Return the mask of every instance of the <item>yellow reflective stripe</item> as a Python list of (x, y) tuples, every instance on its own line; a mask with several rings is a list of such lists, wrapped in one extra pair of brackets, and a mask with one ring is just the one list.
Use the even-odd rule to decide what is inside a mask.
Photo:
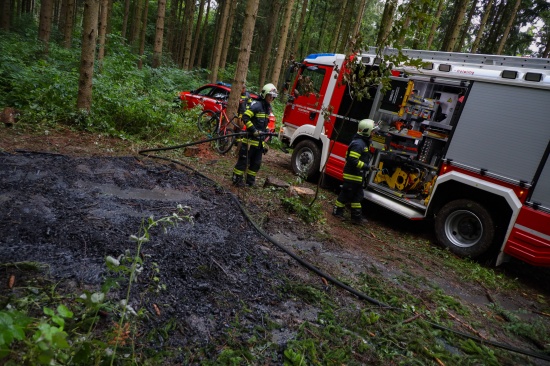
[(362, 182), (362, 176), (358, 176), (344, 173), (343, 176), (344, 180), (348, 180), (353, 181)]
[(248, 175), (253, 176), (255, 177), (257, 173), (258, 172), (255, 172), (249, 169), (248, 171)]
[(246, 144), (250, 144), (251, 146), (255, 146), (255, 147), (259, 146), (259, 141), (257, 140), (255, 140), (243, 138), (242, 141), (242, 142)]
[(364, 162), (360, 161), (359, 161), (357, 165), (357, 168), (361, 169), (364, 165)]
[(254, 115), (254, 113), (249, 109), (247, 110), (243, 113), (249, 116), (249, 117), (253, 117)]
[(357, 152), (351, 151), (349, 152), (349, 156), (356, 158), (360, 158), (361, 156), (361, 154)]
[(253, 123), (250, 121), (249, 120), (246, 124), (247, 128), (253, 127)]
[(361, 203), (351, 203), (351, 207), (352, 209), (355, 208), (361, 208)]
[(244, 173), (244, 172), (236, 168), (234, 168), (233, 173), (237, 175), (243, 175)]
[(335, 203), (335, 206), (339, 208), (344, 208), (345, 206), (346, 205), (342, 203), (337, 200)]
[(264, 113), (259, 113), (255, 115), (257, 116), (255, 117), (260, 118), (266, 118), (268, 115)]

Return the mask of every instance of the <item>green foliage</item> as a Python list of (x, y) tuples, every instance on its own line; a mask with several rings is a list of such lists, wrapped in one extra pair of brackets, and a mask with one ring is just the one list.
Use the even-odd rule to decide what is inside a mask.
[[(39, 291), (29, 291), (28, 295), (15, 299), (4, 309), (0, 310), (0, 363), (8, 365), (33, 364), (51, 365), (64, 364), (77, 365), (126, 363), (127, 356), (117, 355), (117, 348), (134, 341), (135, 337), (130, 337), (130, 333), (135, 332), (137, 322), (142, 313), (141, 309), (134, 309), (129, 304), (129, 292), (145, 263), (140, 254), (141, 246), (150, 240), (150, 229), (160, 226), (165, 230), (183, 220), (193, 220), (186, 213), (187, 208), (178, 206), (178, 212), (156, 220), (151, 216), (143, 223), (139, 234), (130, 236), (137, 244), (135, 255), (128, 250), (117, 258), (106, 257), (105, 264), (111, 275), (98, 292), (86, 291), (75, 300), (71, 294), (65, 295), (56, 292), (55, 286), (50, 290), (44, 289), (48, 296), (42, 296)], [(117, 285), (125, 283), (128, 288), (125, 299), (116, 303), (108, 299), (108, 292)], [(110, 325), (100, 324), (98, 313), (106, 309), (110, 314), (119, 315), (119, 321)], [(124, 352), (135, 352), (135, 345), (129, 348), (125, 347)], [(131, 359), (135, 360), (147, 356), (133, 354)], [(170, 322), (166, 327), (170, 330)]]
[(288, 213), (295, 214), (306, 223), (312, 223), (317, 222), (323, 218), (323, 211), (321, 206), (317, 203), (310, 204), (303, 201), (303, 199), (299, 197), (281, 197), (281, 203), (283, 207)]

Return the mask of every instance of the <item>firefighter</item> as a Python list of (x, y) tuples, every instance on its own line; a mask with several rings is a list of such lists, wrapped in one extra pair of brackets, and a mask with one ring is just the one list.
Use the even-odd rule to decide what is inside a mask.
[(371, 134), (375, 128), (375, 122), (371, 119), (362, 119), (358, 125), (358, 130), (348, 148), (346, 155), (346, 161), (343, 172), (343, 183), (341, 191), (335, 203), (332, 214), (335, 216), (343, 219), (345, 206), (349, 203), (351, 207), (351, 221), (355, 224), (360, 224), (363, 220), (361, 202), (363, 198), (363, 172), (369, 168), (369, 163), (371, 156), (369, 150)]
[(242, 122), (242, 114), (249, 108), (251, 103), (252, 103), (252, 99), (249, 93), (246, 89), (246, 84), (243, 84), (241, 92), (241, 96), (239, 101), (238, 110), (238, 116), (241, 120)]
[[(242, 139), (242, 142), (237, 162), (233, 170), (232, 182), (236, 186), (242, 186), (246, 183), (247, 186), (254, 186), (257, 173), (261, 167), (262, 155), (266, 153), (268, 148), (261, 134), (266, 132), (267, 127), (272, 110), (271, 103), (278, 95), (276, 87), (271, 83), (265, 85), (261, 90), (259, 100), (251, 104), (249, 108), (242, 114), (242, 120), (248, 133), (246, 137)], [(244, 177), (246, 170), (246, 178)]]

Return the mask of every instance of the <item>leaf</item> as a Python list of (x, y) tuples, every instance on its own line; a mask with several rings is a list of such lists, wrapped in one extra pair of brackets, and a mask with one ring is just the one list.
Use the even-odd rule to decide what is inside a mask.
[(61, 304), (57, 307), (57, 311), (59, 315), (65, 318), (72, 318), (74, 314), (65, 306), (65, 305)]
[(55, 314), (53, 310), (47, 307), (44, 307), (43, 310), (44, 314), (47, 315), (51, 316), (55, 315)]
[(58, 325), (59, 325), (60, 328), (63, 328), (65, 324), (65, 322), (63, 318), (59, 316), (55, 315), (52, 317), (52, 321)]

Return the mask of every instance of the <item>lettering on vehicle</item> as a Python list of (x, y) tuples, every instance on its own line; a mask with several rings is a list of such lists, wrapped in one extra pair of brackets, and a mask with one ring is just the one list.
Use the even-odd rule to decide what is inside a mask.
[(474, 71), (470, 70), (461, 70), (459, 69), (455, 71), (458, 73), (472, 75), (474, 75)]

